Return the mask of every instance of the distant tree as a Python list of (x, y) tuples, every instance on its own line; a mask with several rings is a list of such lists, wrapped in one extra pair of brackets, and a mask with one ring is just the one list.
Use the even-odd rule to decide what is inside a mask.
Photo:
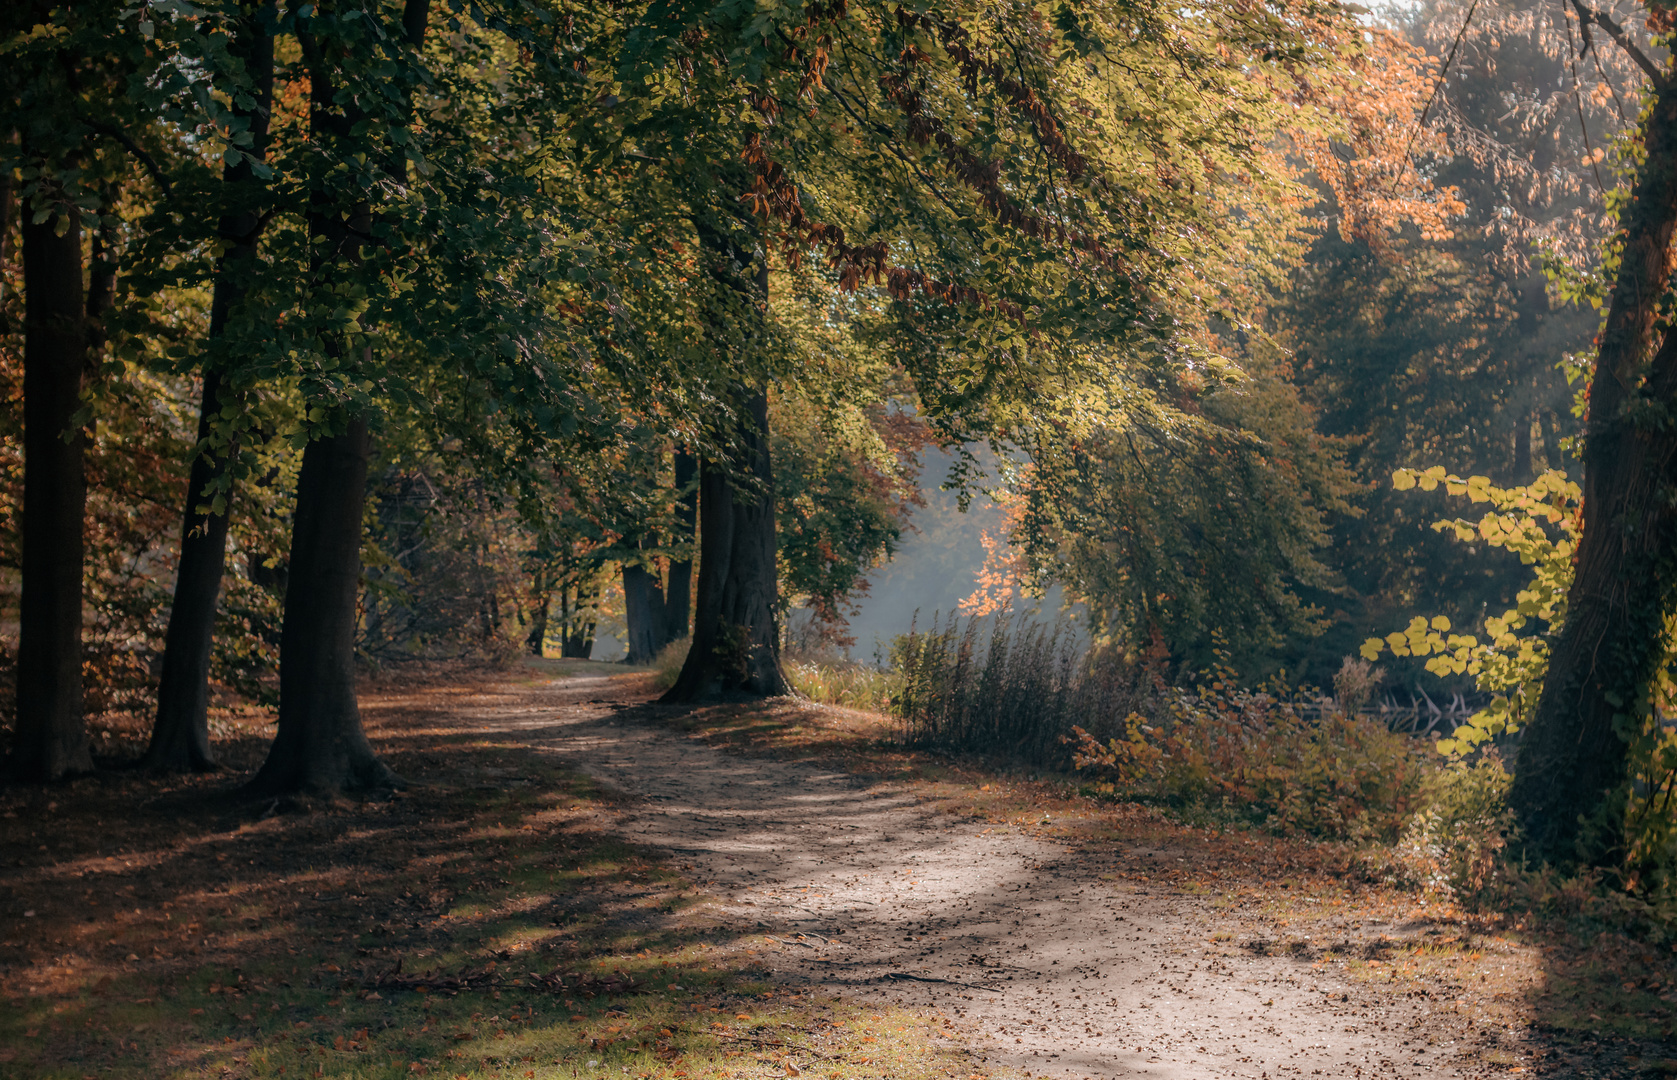
[(1335, 593), (1339, 582), (1323, 560), (1330, 519), (1346, 511), (1352, 484), (1335, 443), (1316, 434), (1313, 417), (1287, 380), (1287, 369), (1271, 352), (1245, 357), (1246, 381), (1202, 394), (1197, 415), (1097, 432), (1088, 438), (1036, 446), (1014, 489), (1021, 502), (1015, 536), (1033, 578), (1064, 584), (1069, 598), (1087, 604), (1092, 631), (1109, 636), (1140, 652), (1156, 639), (1188, 670), (1203, 669), (1222, 659), (1249, 676), (1273, 671), (1294, 644), (1321, 632), (1325, 615), (1308, 598)]
[[(1457, 626), (1473, 626), (1519, 589), (1519, 570), (1451, 542), (1428, 527), (1444, 505), (1427, 509), (1390, 488), (1394, 469), (1439, 464), (1509, 485), (1527, 482), (1542, 469), (1576, 466), (1565, 447), (1580, 431), (1562, 361), (1589, 349), (1597, 318), (1548, 294), (1543, 268), (1545, 258), (1585, 268), (1605, 230), (1594, 150), (1623, 126), (1614, 97), (1633, 89), (1617, 66), (1570, 54), (1559, 10), (1524, 4), (1424, 4), (1405, 19), (1402, 32), (1452, 60), (1431, 104), (1427, 125), (1448, 151), (1422, 161), (1431, 179), (1457, 193), (1460, 211), (1442, 234), (1415, 228), (1372, 239), (1323, 230), (1268, 313), (1268, 326), (1294, 353), (1294, 377), (1324, 434), (1339, 441), (1362, 490), (1352, 501), (1362, 513), (1337, 517), (1325, 561), (1342, 574), (1348, 595), (1311, 597), (1335, 615), (1327, 634), (1293, 649), (1293, 663), (1324, 681), (1356, 643), (1420, 612), (1447, 615)], [(1399, 678), (1419, 675), (1407, 662), (1398, 662)], [(1331, 198), (1321, 207), (1324, 215), (1338, 214)]]
[[(697, 458), (680, 448), (671, 453), (671, 493), (674, 498), (673, 521), (661, 528), (647, 529), (645, 520), (635, 531), (631, 551), (626, 552), (622, 565), (622, 582), (625, 602), (626, 664), (647, 665), (668, 645), (688, 635), (692, 584), (692, 548), (697, 521)], [(660, 558), (659, 550), (674, 552)]]

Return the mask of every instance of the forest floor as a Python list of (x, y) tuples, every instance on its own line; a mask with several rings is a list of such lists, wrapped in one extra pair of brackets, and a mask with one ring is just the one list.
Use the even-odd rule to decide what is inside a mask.
[(243, 804), (225, 792), (260, 760), (264, 731), (226, 720), (228, 773), (168, 781), (112, 770), (58, 789), (0, 789), (0, 1077), (559, 1076), (1092, 1077), (1677, 1076), (1668, 1004), (1677, 958), (1614, 933), (1588, 937), (1514, 913), (1470, 913), (1392, 876), (1365, 853), (1217, 825), (1192, 828), (1144, 808), (1084, 797), (1064, 778), (1009, 774), (894, 746), (882, 717), (795, 702), (683, 709), (653, 705), (651, 679), (601, 666), (541, 661), (523, 671), (373, 681), (362, 701), (374, 745), (414, 786), (390, 799), (317, 807)]

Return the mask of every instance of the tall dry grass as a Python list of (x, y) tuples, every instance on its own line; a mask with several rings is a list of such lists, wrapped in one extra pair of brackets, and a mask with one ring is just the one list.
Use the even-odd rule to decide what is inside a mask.
[(1275, 684), (1255, 689), (1240, 686), (1234, 672), (1219, 667), (1180, 683), (1166, 679), (1166, 658), (1160, 645), (1139, 656), (1106, 644), (1085, 645), (1070, 629), (1015, 617), (942, 621), (898, 638), (891, 655), (899, 686), (891, 707), (908, 743), (1011, 758), (1054, 769), (1082, 769), (1105, 793), (1178, 805), (1215, 808), (1282, 831), (1345, 838), (1395, 839), (1418, 807), (1423, 779), (1433, 766), (1428, 748), (1371, 720), (1315, 707), (1316, 697)]

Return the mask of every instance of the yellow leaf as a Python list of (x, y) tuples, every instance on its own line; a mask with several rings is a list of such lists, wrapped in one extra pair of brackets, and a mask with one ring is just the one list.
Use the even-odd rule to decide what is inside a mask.
[(1448, 631), (1451, 627), (1450, 620), (1446, 617), (1441, 615), (1433, 617), (1430, 621), (1430, 625), (1432, 629), (1440, 631)]

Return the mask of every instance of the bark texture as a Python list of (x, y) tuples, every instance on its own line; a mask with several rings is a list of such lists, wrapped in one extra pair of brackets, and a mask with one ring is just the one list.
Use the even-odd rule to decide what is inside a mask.
[(1655, 350), (1656, 308), (1671, 279), (1673, 231), (1677, 224), (1677, 88), (1668, 82), (1659, 88), (1645, 128), (1646, 159), (1621, 222), (1624, 247), (1590, 385), (1590, 412), (1585, 442), (1584, 525), (1565, 622), (1555, 641), (1541, 698), (1521, 742), (1510, 799), (1520, 818), (1531, 856), (1562, 864), (1612, 861), (1623, 840), (1611, 809), (1627, 783), (1628, 740), (1641, 726), (1633, 715), (1664, 654), (1664, 618), (1677, 600), (1677, 508), (1673, 501), (1677, 455), (1677, 337), (1668, 332)]
[(260, 796), (294, 793), (329, 796), (343, 792), (401, 786), (397, 777), (377, 758), (364, 734), (356, 699), (354, 655), (364, 500), (371, 445), (366, 419), (351, 420), (344, 434), (314, 440), (306, 448), (298, 483), (282, 634), (280, 703), (277, 734), (267, 758), (246, 792)]
[[(180, 556), (165, 642), (157, 708), (151, 740), (141, 766), (161, 771), (205, 771), (216, 767), (208, 739), (209, 674), (214, 622), (223, 576), (229, 520), (227, 513), (198, 513), (209, 487), (224, 477), (232, 449), (213, 455), (207, 448), (214, 419), (223, 406), (219, 373), (209, 366), (203, 371), (198, 436), (199, 453), (192, 461), (183, 520)], [(258, 182), (248, 158), (264, 159), (273, 79), (273, 41), (266, 24), (266, 4), (244, 15), (238, 47), (256, 89), (257, 109), (248, 116), (252, 138), (247, 159), (225, 169), (223, 180), (233, 201), (249, 201), (246, 191)], [(209, 336), (212, 342), (224, 336), (231, 311), (242, 300), (254, 262), (261, 219), (254, 206), (220, 218), (219, 234), (229, 245), (219, 265), (213, 292)]]
[(22, 225), (25, 300), (24, 397), (24, 489), (21, 534), (21, 584), (16, 727), (9, 770), (21, 781), (45, 782), (92, 769), (84, 715), (81, 648), (85, 489), (82, 432), (71, 425), (78, 407), (89, 340), (84, 304), (82, 242), (78, 219), (72, 210), (66, 223), (62, 218), (35, 223), (25, 214)]
[(791, 692), (780, 663), (774, 501), (769, 443), (766, 392), (758, 389), (747, 397), (737, 436), (738, 468), (707, 460), (700, 465), (699, 488), (700, 559), (692, 644), (678, 680), (662, 699), (668, 702), (691, 702), (717, 697), (766, 697)]

